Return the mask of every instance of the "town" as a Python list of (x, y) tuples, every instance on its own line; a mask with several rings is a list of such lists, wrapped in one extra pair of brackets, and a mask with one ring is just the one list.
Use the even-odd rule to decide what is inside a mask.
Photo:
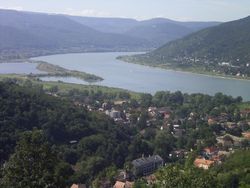
[[(241, 96), (235, 99), (218, 93), (213, 97), (201, 94), (195, 94), (189, 95), (178, 92), (173, 93), (167, 92), (157, 92), (153, 97), (149, 94), (141, 94), (139, 99), (134, 99), (126, 92), (108, 98), (102, 93), (96, 94), (89, 92), (81, 93), (80, 91), (74, 90), (66, 97), (70, 97), (74, 104), (80, 108), (84, 108), (91, 112), (97, 112), (110, 117), (117, 126), (125, 127), (134, 131), (133, 138), (139, 137), (141, 142), (134, 142), (138, 158), (131, 158), (126, 168), (118, 170), (114, 176), (113, 188), (132, 188), (135, 182), (139, 179), (143, 178), (149, 185), (156, 180), (154, 173), (160, 168), (167, 165), (178, 162), (182, 163), (192, 155), (192, 166), (206, 170), (213, 166), (222, 164), (226, 158), (239, 149), (248, 149), (250, 145), (250, 106), (242, 105), (242, 101)], [(111, 187), (113, 183), (104, 179), (99, 181), (99, 186), (104, 187)], [(82, 187), (75, 184), (71, 188)], [(76, 140), (71, 143), (79, 142)], [(59, 95), (55, 93), (53, 95)]]

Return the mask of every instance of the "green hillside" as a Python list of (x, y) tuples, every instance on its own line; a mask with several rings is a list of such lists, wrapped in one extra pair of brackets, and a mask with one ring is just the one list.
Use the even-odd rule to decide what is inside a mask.
[(246, 17), (246, 18), (226, 23), (197, 32), (178, 40), (168, 43), (152, 52), (142, 55), (123, 58), (128, 61), (136, 62), (151, 65), (197, 72), (212, 72), (216, 74), (230, 75), (232, 76), (249, 77), (250, 75), (250, 25), (250, 17)]

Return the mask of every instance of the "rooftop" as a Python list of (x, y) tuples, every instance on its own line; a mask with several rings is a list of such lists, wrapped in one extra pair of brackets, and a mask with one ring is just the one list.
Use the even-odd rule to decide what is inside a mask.
[(197, 167), (199, 165), (204, 165), (211, 166), (214, 162), (214, 161), (202, 159), (196, 158), (198, 159), (195, 159), (194, 163)]
[(132, 163), (134, 166), (139, 166), (146, 165), (153, 162), (155, 163), (156, 162), (163, 162), (163, 159), (158, 155), (154, 155), (146, 158), (143, 157), (138, 159), (133, 160)]

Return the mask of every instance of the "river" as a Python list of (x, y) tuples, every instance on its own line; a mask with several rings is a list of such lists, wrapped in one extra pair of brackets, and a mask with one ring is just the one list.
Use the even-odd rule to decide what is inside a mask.
[[(236, 97), (241, 95), (245, 101), (250, 101), (250, 81), (244, 80), (239, 80), (222, 78), (203, 75), (190, 73), (180, 72), (145, 66), (123, 62), (116, 59), (117, 56), (124, 55), (134, 54), (136, 53), (120, 52), (113, 52), (111, 53), (91, 53), (69, 54), (65, 54), (46, 56), (38, 57), (32, 59), (45, 61), (68, 69), (82, 71), (100, 76), (105, 79), (102, 81), (94, 84), (98, 85), (121, 88), (133, 91), (151, 93), (153, 94), (157, 91), (171, 91), (173, 92), (178, 90), (187, 93), (201, 93), (213, 95), (218, 92), (219, 92)], [(64, 78), (46, 77), (40, 79), (47, 81), (55, 81), (60, 80), (64, 82), (83, 84), (89, 84), (82, 80), (75, 78)]]

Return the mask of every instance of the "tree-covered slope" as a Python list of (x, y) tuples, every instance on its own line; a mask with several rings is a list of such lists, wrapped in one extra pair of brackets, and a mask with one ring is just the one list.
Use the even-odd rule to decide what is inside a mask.
[[(85, 182), (91, 180), (101, 171), (107, 167), (114, 165), (118, 167), (122, 167), (128, 152), (128, 146), (130, 138), (126, 129), (115, 125), (106, 115), (94, 112), (88, 112), (85, 108), (76, 107), (72, 102), (44, 94), (40, 87), (23, 87), (10, 83), (0, 83), (0, 167), (3, 167), (3, 164), (8, 161), (10, 156), (14, 151), (16, 143), (24, 132), (31, 131), (35, 129), (42, 131), (51, 148), (55, 152), (59, 152), (59, 158), (72, 165), (76, 165), (82, 168), (75, 175), (75, 181), (80, 181)], [(70, 144), (72, 140), (76, 143)]]
[(172, 41), (182, 37), (189, 34), (193, 32), (193, 30), (184, 26), (179, 25), (175, 23), (165, 22), (160, 22), (156, 20), (152, 20), (154, 21), (147, 21), (141, 22), (138, 26), (134, 27), (126, 32), (125, 34), (131, 36), (141, 38), (143, 38), (151, 42), (154, 47), (158, 47), (170, 41)]
[(110, 34), (101, 32), (76, 22), (62, 15), (53, 15), (7, 10), (0, 10), (0, 14), (1, 40), (1, 44), (0, 55), (7, 58), (13, 56), (33, 56), (54, 53), (74, 52), (95, 51), (100, 51), (135, 50), (142, 49), (149, 43), (145, 40), (119, 34)]
[(153, 66), (158, 66), (163, 68), (208, 74), (223, 76), (227, 76), (235, 78), (250, 79), (250, 16), (242, 19), (225, 23), (193, 33), (181, 39), (170, 42), (159, 48), (151, 52), (145, 54), (139, 55), (119, 57), (121, 59), (125, 61)]
[(156, 48), (161, 46), (168, 42), (185, 36), (193, 32), (209, 27), (214, 26), (219, 24), (219, 22), (184, 22), (176, 21), (164, 18), (156, 18), (147, 20), (139, 21), (134, 19), (118, 18), (106, 18), (88, 17), (70, 16), (66, 16), (69, 18), (77, 22), (101, 32), (110, 33), (116, 33), (123, 34), (127, 36), (132, 36), (132, 37), (144, 39), (146, 41), (150, 42), (148, 48)]
[(153, 61), (164, 63), (171, 61), (177, 62), (187, 60), (193, 58), (210, 61), (229, 61), (233, 63), (239, 61), (246, 64), (250, 59), (250, 17), (226, 23), (194, 33), (182, 39), (171, 42), (148, 54)]

